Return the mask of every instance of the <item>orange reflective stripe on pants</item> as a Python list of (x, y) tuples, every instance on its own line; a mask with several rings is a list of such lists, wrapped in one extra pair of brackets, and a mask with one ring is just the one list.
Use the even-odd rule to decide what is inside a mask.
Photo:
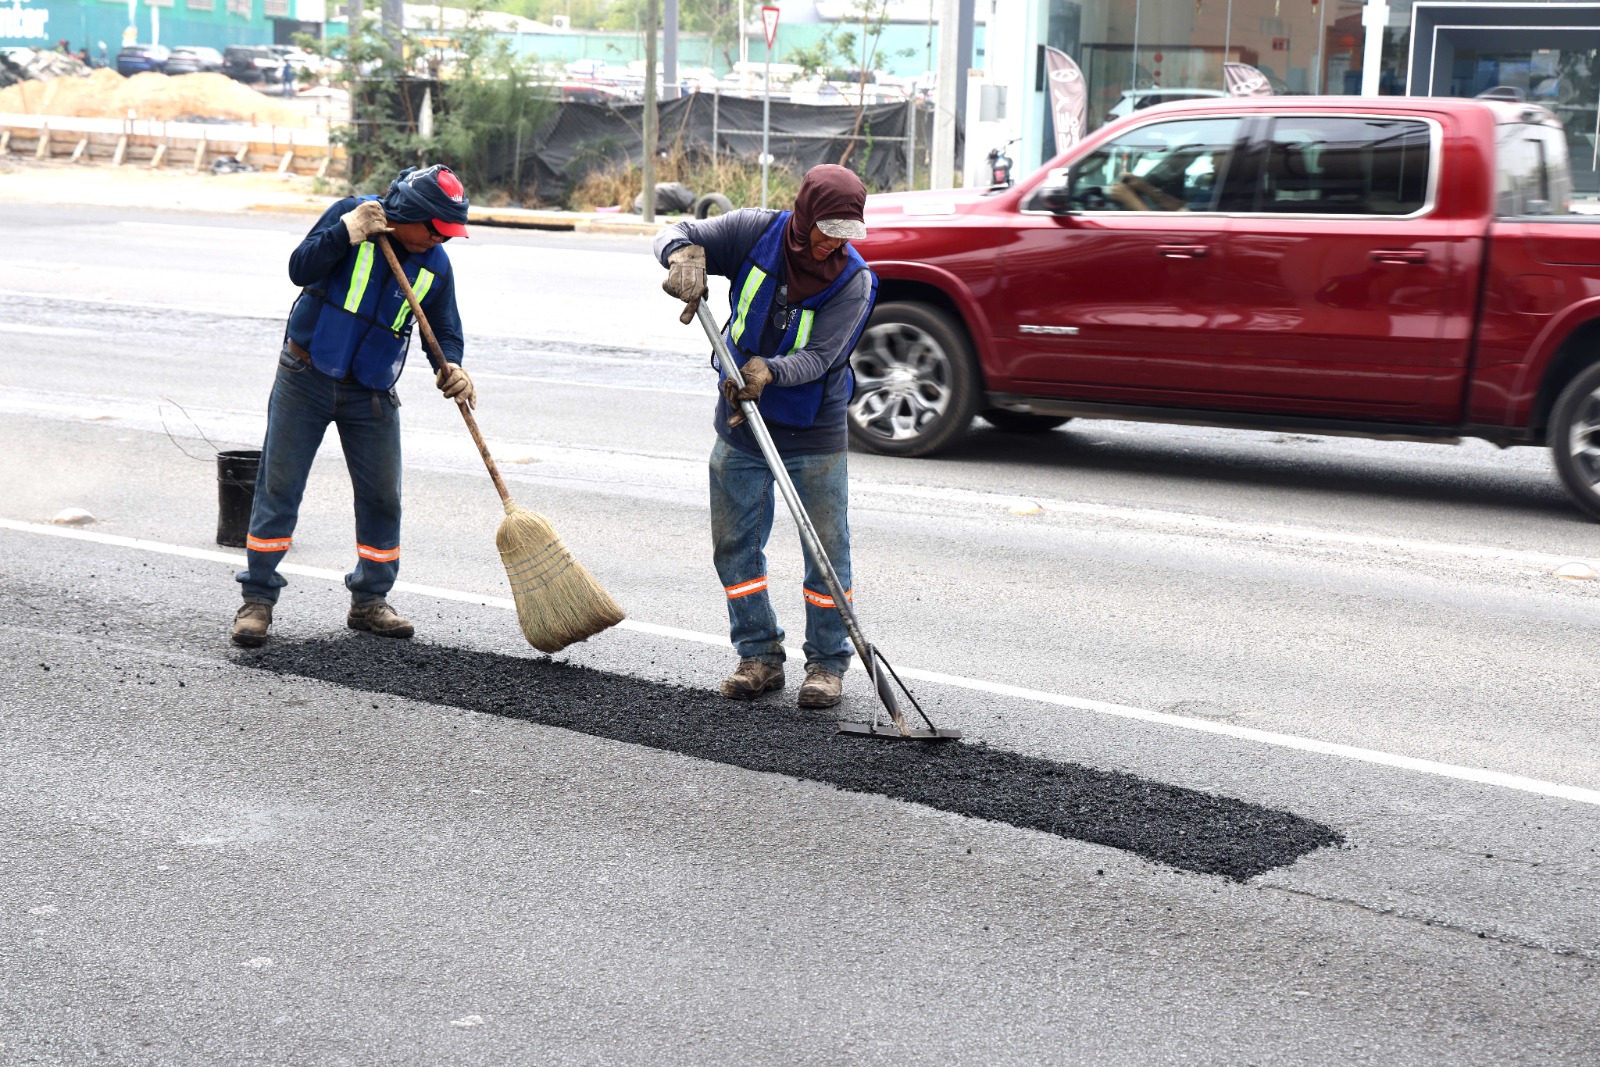
[(259, 552), (283, 552), (288, 550), (291, 545), (292, 538), (258, 538), (252, 535), (247, 535), (247, 549)]
[(764, 576), (757, 579), (725, 587), (725, 593), (729, 599), (736, 599), (766, 590), (768, 585), (767, 578)]
[[(815, 592), (809, 589), (803, 589), (804, 600), (809, 603), (818, 607), (829, 608), (835, 607), (835, 601), (831, 596)], [(845, 591), (846, 601), (853, 602), (853, 589)]]
[(398, 560), (400, 553), (400, 546), (389, 549), (379, 549), (358, 543), (358, 555), (362, 558), (378, 562), (392, 562)]

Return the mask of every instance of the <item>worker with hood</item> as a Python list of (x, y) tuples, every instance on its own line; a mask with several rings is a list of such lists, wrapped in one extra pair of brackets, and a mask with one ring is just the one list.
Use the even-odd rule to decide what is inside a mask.
[[(848, 598), (852, 584), (847, 508), (847, 406), (854, 388), (849, 359), (868, 321), (878, 281), (848, 241), (864, 238), (865, 187), (855, 173), (841, 166), (821, 165), (807, 172), (792, 211), (745, 209), (701, 221), (683, 221), (665, 229), (655, 238), (654, 251), (669, 273), (662, 289), (688, 304), (682, 321), (689, 322), (706, 292), (707, 273), (730, 278), (730, 315), (723, 334), (746, 382), (739, 390), (720, 367), (721, 389), (713, 421), (717, 436), (710, 458), (710, 499), (714, 562), (727, 599), (731, 639), (740, 658), (736, 671), (720, 684), (723, 696), (747, 700), (784, 687), (784, 635), (769, 599), (765, 550), (774, 518), (774, 481), (738, 403), (755, 400)], [(847, 631), (816, 563), (808, 558), (804, 577), (806, 678), (797, 695), (800, 707), (819, 708), (837, 705), (851, 656)]]
[(463, 338), (450, 263), (442, 245), (453, 237), (466, 237), (468, 202), (462, 183), (448, 167), (403, 170), (384, 196), (349, 197), (332, 204), (289, 257), (289, 277), (302, 290), (289, 315), (268, 408), (267, 425), (247, 537), (247, 567), (236, 575), (244, 596), (231, 630), (232, 641), (249, 647), (264, 643), (284, 578), (277, 571), (291, 543), (309, 471), (330, 422), (336, 426), (354, 491), (357, 562), (344, 581), (352, 596), (346, 625), (386, 637), (409, 638), (414, 628), (385, 599), (396, 580), (400, 556), (401, 489), (400, 400), (394, 388), (406, 362), (414, 321), (409, 305), (374, 237), (387, 233), (447, 361), (435, 381), (444, 395), (475, 406), (475, 387), (462, 366)]

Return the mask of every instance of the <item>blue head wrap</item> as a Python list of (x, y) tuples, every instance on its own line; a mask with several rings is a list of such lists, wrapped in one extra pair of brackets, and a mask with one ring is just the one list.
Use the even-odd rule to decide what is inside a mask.
[(386, 218), (395, 222), (421, 222), (433, 220), (464, 225), (468, 220), (468, 200), (461, 182), (448, 167), (437, 164), (424, 169), (413, 167), (402, 171), (381, 201)]

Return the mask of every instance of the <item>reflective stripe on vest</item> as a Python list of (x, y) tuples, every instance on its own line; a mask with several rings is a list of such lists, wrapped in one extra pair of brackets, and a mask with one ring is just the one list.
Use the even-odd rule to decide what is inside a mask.
[(371, 242), (367, 241), (359, 246), (356, 261), (352, 271), (351, 283), (343, 305), (344, 310), (354, 313), (358, 311), (369, 281), (373, 264), (374, 254)]
[(736, 319), (731, 331), (732, 339), (736, 342), (740, 341), (745, 331), (747, 315), (752, 302), (767, 278), (767, 274), (758, 267), (752, 266), (741, 290)]
[(814, 314), (812, 310), (806, 309), (801, 312), (799, 324), (795, 339), (790, 351), (797, 351), (804, 348), (808, 342), (812, 328)]
[[(413, 291), (419, 306), (427, 294), (436, 275), (425, 269), (419, 269)], [(409, 302), (403, 304), (396, 316), (391, 327), (393, 331), (398, 333), (403, 327), (410, 309)]]

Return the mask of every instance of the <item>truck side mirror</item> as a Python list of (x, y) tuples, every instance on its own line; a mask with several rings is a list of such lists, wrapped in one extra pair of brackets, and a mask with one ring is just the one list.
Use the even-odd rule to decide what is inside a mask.
[(1059, 215), (1070, 214), (1072, 210), (1071, 197), (1072, 186), (1076, 176), (1070, 168), (1052, 174), (1045, 184), (1038, 189), (1031, 199), (1029, 206), (1032, 210), (1039, 210)]

